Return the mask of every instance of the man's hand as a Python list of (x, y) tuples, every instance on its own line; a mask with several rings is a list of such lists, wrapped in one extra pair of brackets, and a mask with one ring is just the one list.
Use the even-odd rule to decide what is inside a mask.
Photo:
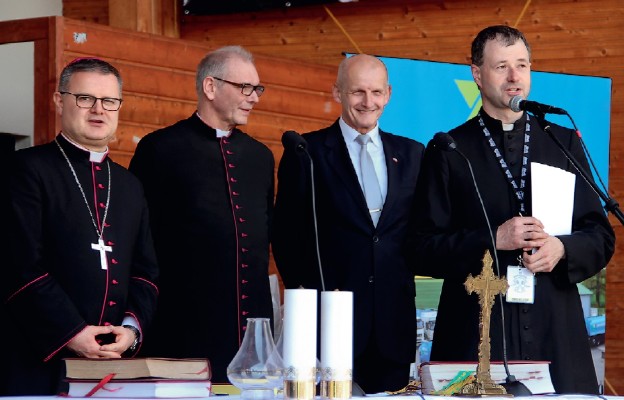
[(549, 236), (543, 229), (543, 224), (537, 219), (533, 217), (515, 217), (508, 220), (498, 227), (496, 234), (496, 248), (499, 250), (512, 250), (521, 249), (528, 251), (534, 248), (542, 247)]
[(88, 326), (84, 329), (68, 342), (67, 347), (78, 355), (87, 358), (118, 358), (122, 357), (117, 352), (102, 350), (102, 346), (97, 342), (96, 336), (113, 333), (113, 326)]
[(115, 342), (110, 344), (102, 345), (100, 348), (101, 351), (109, 352), (113, 352), (120, 357), (133, 343), (135, 339), (135, 333), (131, 330), (122, 326), (114, 326), (112, 332), (115, 336)]
[(550, 236), (544, 241), (546, 242), (532, 254), (526, 251), (523, 255), (523, 263), (526, 268), (533, 273), (538, 273), (551, 272), (560, 260), (565, 257), (565, 249), (560, 239), (554, 236)]

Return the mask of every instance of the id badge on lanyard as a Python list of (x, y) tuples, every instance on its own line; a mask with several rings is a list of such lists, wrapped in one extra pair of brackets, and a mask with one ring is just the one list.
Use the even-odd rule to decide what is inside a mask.
[(518, 258), (518, 265), (509, 265), (507, 268), (507, 278), (509, 285), (506, 295), (506, 301), (510, 303), (515, 303), (534, 304), (535, 275), (523, 266), (521, 255)]

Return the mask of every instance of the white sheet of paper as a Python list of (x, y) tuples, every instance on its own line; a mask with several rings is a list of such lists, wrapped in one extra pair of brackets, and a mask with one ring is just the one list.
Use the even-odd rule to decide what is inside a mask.
[(544, 225), (544, 230), (552, 236), (570, 234), (571, 230), (574, 201), (574, 195), (576, 175), (555, 167), (533, 162), (531, 162), (532, 216), (540, 220)]

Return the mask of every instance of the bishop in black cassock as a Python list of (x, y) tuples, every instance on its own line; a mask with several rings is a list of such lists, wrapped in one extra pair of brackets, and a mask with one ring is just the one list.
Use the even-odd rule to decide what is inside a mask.
[[(56, 141), (17, 152), (12, 168), (10, 187), (10, 208), (4, 212), (3, 229), (9, 232), (10, 240), (3, 258), (2, 290), (7, 314), (3, 318), (4, 354), (1, 360), (0, 394), (53, 394), (65, 391), (63, 358), (78, 356), (64, 346), (88, 325), (121, 325), (126, 316), (134, 317), (142, 329), (149, 324), (155, 308), (158, 289), (154, 283), (157, 276), (156, 258), (150, 234), (147, 207), (139, 180), (105, 155), (103, 159), (90, 161), (90, 152), (71, 143), (62, 135), (58, 135)], [(99, 226), (103, 226), (104, 262), (101, 252), (92, 248), (99, 240), (86, 201)], [(63, 151), (75, 170), (75, 177), (63, 156)], [(85, 199), (79, 190), (76, 179), (81, 183)], [(112, 338), (102, 337), (102, 345)]]

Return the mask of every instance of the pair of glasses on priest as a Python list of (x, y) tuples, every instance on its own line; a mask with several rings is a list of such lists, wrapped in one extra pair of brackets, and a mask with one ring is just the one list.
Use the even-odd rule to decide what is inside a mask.
[(71, 95), (75, 97), (76, 105), (80, 108), (89, 109), (95, 106), (96, 102), (100, 100), (103, 109), (107, 111), (117, 111), (121, 108), (122, 99), (116, 98), (112, 98), (108, 97), (100, 98), (90, 95), (86, 94), (77, 94), (65, 91), (58, 92), (63, 95), (67, 94)]
[[(61, 91), (58, 93), (72, 95), (75, 97), (76, 105), (80, 108), (90, 109), (95, 105), (98, 100), (100, 100), (104, 110), (111, 111), (117, 111), (121, 108), (122, 99), (105, 97), (101, 98), (86, 94), (77, 94), (65, 91)], [(255, 91), (259, 98), (264, 92), (266, 88), (262, 85), (254, 85), (247, 83), (238, 83), (216, 77), (212, 77), (215, 79), (232, 85), (241, 89), (241, 93), (246, 96), (250, 96)]]
[(266, 88), (262, 85), (254, 85), (247, 83), (239, 83), (216, 77), (213, 77), (213, 79), (232, 85), (241, 89), (241, 93), (246, 96), (249, 96), (255, 91), (259, 98), (264, 92)]

